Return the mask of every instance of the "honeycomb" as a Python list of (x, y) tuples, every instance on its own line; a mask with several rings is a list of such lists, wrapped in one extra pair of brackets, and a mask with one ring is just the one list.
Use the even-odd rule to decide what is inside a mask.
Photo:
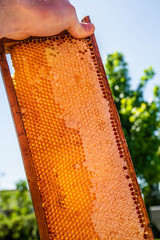
[(151, 239), (143, 206), (140, 202), (136, 183), (132, 179), (132, 173), (124, 142), (121, 137), (118, 123), (115, 116), (112, 98), (106, 87), (103, 74), (100, 70), (90, 38), (84, 39), (75, 39), (67, 34), (47, 38), (27, 40), (16, 43), (11, 50), (11, 57), (15, 71), (13, 82), (31, 154), (46, 221), (50, 239), (81, 240), (134, 240)]

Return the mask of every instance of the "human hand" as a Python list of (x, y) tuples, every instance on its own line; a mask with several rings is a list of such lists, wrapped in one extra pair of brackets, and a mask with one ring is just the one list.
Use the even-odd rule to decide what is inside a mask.
[[(0, 31), (0, 37), (5, 37), (14, 39), (18, 40), (19, 39), (23, 39), (27, 38), (31, 36), (48, 36), (57, 34), (64, 30), (66, 30), (73, 36), (77, 38), (81, 38), (86, 37), (90, 35), (94, 32), (94, 25), (90, 23), (80, 23), (78, 20), (75, 8), (70, 4), (69, 0), (1, 0), (0, 3), (2, 2), (2, 8), (0, 5), (0, 15), (3, 10), (3, 1), (4, 3), (5, 10), (6, 15), (2, 14), (0, 18), (6, 18), (2, 20), (2, 25), (1, 23), (2, 28)], [(6, 5), (8, 1), (8, 6)]]

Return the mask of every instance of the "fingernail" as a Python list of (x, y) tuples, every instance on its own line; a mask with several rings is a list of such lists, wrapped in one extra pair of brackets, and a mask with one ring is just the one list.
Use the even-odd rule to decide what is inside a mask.
[(86, 31), (89, 32), (94, 32), (95, 28), (94, 24), (90, 23), (84, 23), (85, 25)]

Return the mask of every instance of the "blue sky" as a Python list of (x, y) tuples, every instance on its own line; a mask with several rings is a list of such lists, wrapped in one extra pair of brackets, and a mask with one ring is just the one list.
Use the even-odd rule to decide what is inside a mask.
[[(83, 1), (71, 0), (71, 2), (76, 8), (79, 19), (82, 19), (85, 15), (90, 15), (92, 22), (95, 24), (96, 28), (95, 34), (103, 61), (104, 63), (107, 54), (119, 51), (125, 55), (125, 58), (129, 65), (130, 75), (132, 79), (132, 87), (135, 88), (139, 79), (142, 75), (144, 69), (152, 65), (156, 73), (155, 78), (147, 86), (145, 95), (146, 99), (152, 98), (152, 89), (155, 84), (160, 84), (160, 26), (159, 28), (160, 20), (160, 0), (109, 0), (89, 0)], [(24, 179), (25, 175), (23, 167), (19, 148), (8, 104), (1, 77), (0, 78), (0, 189), (7, 189), (14, 188), (15, 182), (20, 179)], [(1, 173), (5, 173), (4, 177)]]

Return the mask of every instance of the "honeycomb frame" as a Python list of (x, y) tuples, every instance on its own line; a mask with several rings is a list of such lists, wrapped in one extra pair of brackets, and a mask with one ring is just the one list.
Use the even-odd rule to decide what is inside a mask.
[[(97, 234), (93, 234), (93, 236), (84, 235), (73, 237), (68, 235), (63, 238), (61, 234), (60, 238), (52, 235), (54, 235), (52, 230), (50, 230), (50, 226), (47, 221), (45, 210), (44, 202), (42, 200), (43, 191), (40, 191), (40, 188), (38, 184), (36, 171), (35, 170), (35, 164), (33, 160), (31, 148), (27, 134), (27, 130), (24, 121), (25, 110), (20, 106), (20, 103), (17, 99), (17, 91), (16, 93), (14, 82), (11, 77), (8, 66), (5, 54), (12, 51), (13, 46), (20, 46), (24, 44), (30, 44), (30, 42), (36, 43), (37, 41), (43, 43), (48, 39), (49, 41), (52, 40), (52, 37), (41, 38), (33, 37), (26, 40), (20, 41), (16, 41), (8, 39), (2, 39), (0, 43), (0, 61), (1, 69), (10, 105), (16, 128), (21, 150), (26, 173), (34, 207), (39, 229), (40, 233), (41, 239), (45, 240), (54, 239), (97, 239), (107, 239), (103, 236), (105, 235), (104, 233), (102, 238)], [(115, 105), (107, 79), (105, 72), (98, 49), (97, 43), (94, 35), (91, 36), (86, 39), (87, 42), (88, 50), (90, 54), (97, 73), (96, 77), (98, 81), (104, 98), (107, 102), (109, 107), (110, 117), (110, 122), (117, 146), (118, 151), (120, 159), (124, 159), (124, 163), (121, 169), (125, 176), (127, 183), (135, 209), (140, 226), (143, 231), (143, 235), (142, 239), (154, 239), (146, 210), (141, 194), (134, 169), (123, 132), (118, 114)], [(71, 37), (66, 31), (56, 36), (53, 36), (54, 39), (64, 38), (67, 36)], [(87, 17), (82, 21), (88, 22), (91, 20)], [(93, 225), (90, 229), (88, 225), (88, 229), (94, 233)], [(109, 239), (120, 239), (110, 235)], [(135, 240), (140, 240), (139, 238), (135, 238)], [(76, 40), (79, 41), (84, 41), (82, 40)]]

